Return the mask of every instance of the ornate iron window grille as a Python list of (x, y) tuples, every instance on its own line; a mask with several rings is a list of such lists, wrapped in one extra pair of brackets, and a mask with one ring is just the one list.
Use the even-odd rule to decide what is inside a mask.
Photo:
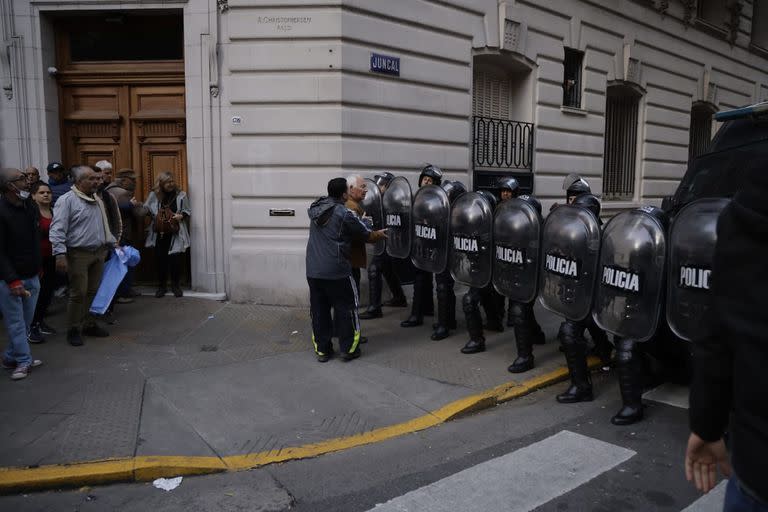
[(473, 163), (475, 168), (502, 168), (528, 170), (532, 170), (534, 134), (534, 125), (531, 123), (478, 116), (473, 116)]

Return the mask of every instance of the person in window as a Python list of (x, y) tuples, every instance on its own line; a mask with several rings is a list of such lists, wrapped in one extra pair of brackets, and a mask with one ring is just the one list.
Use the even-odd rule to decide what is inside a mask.
[(179, 189), (172, 174), (166, 171), (161, 173), (157, 178), (155, 186), (149, 195), (145, 205), (151, 218), (148, 235), (145, 244), (147, 248), (154, 247), (155, 251), (158, 282), (157, 298), (163, 297), (167, 292), (167, 277), (170, 272), (171, 284), (171, 289), (175, 297), (182, 297), (183, 293), (180, 287), (180, 275), (182, 256), (190, 246), (190, 238), (188, 226), (188, 220), (191, 213), (188, 197), (185, 192)]
[(49, 185), (41, 181), (38, 181), (32, 185), (31, 191), (32, 197), (40, 212), (38, 229), (39, 229), (42, 264), (40, 276), (40, 291), (28, 339), (32, 343), (41, 343), (45, 341), (44, 336), (56, 334), (56, 330), (46, 324), (45, 317), (52, 298), (57, 280), (55, 264), (52, 249), (52, 245), (49, 239), (49, 232), (53, 217), (51, 204), (52, 200), (52, 192)]

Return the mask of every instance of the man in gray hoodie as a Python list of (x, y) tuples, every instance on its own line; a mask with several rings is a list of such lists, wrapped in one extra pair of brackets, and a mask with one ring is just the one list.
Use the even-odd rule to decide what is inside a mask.
[[(319, 362), (327, 362), (333, 354), (331, 339), (335, 325), (343, 360), (348, 361), (359, 357), (360, 328), (357, 313), (358, 300), (356, 287), (352, 277), (352, 269), (350, 259), (350, 245), (353, 240), (365, 242), (372, 233), (351, 210), (347, 209), (344, 204), (347, 199), (347, 183), (345, 178), (334, 178), (328, 182), (328, 195), (313, 202), (307, 212), (311, 222), (306, 254), (306, 270), (310, 293), (310, 301), (314, 348)], [(384, 237), (386, 230), (380, 230), (374, 235)]]

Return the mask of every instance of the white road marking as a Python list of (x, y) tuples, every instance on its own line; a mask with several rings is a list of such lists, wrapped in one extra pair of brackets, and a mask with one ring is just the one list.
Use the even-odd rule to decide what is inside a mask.
[(680, 512), (722, 512), (723, 508), (728, 480), (723, 480), (708, 493), (704, 495), (682, 511)]
[(568, 431), (562, 431), (557, 434), (508, 454), (479, 464), (421, 488), (410, 492), (372, 509), (377, 512), (414, 512), (529, 511), (588, 482), (594, 478), (631, 458), (636, 452), (628, 449)]

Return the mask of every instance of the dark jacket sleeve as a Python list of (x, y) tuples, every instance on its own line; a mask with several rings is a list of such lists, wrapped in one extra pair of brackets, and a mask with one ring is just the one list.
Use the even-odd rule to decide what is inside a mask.
[(343, 233), (352, 240), (362, 241), (365, 242), (368, 238), (371, 232), (365, 225), (352, 211), (345, 209), (343, 223)]
[(768, 195), (768, 176), (760, 166), (756, 166), (745, 187), (724, 210), (718, 219), (717, 240), (713, 263), (711, 298), (712, 337), (694, 344), (693, 378), (690, 393), (690, 429), (708, 442), (721, 438), (732, 419), (732, 412), (742, 419), (755, 417), (754, 403), (763, 403), (755, 394), (766, 381), (764, 364), (766, 352), (765, 334), (768, 330), (768, 304), (765, 293), (768, 282), (768, 274), (764, 270), (768, 248), (768, 206), (765, 200)]

